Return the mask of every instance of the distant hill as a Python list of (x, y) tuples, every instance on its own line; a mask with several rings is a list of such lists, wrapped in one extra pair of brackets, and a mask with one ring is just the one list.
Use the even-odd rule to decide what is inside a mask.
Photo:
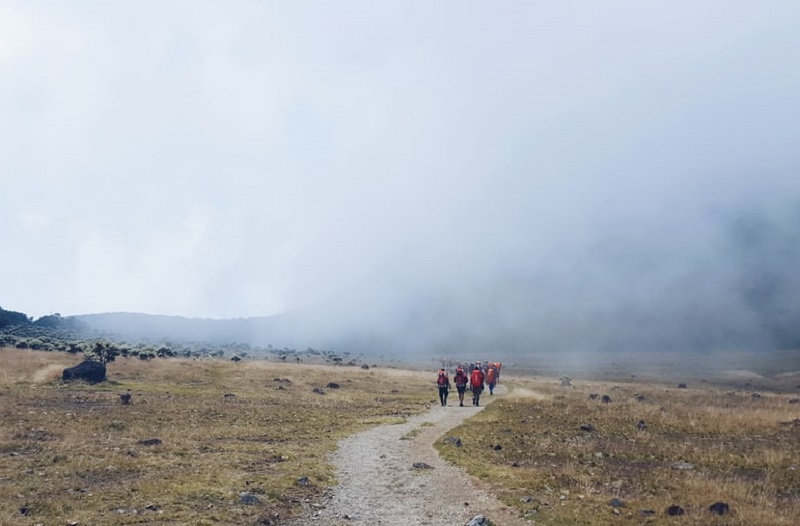
[(169, 339), (191, 341), (263, 343), (278, 345), (288, 344), (286, 331), (281, 327), (281, 316), (225, 319), (189, 318), (185, 317), (122, 312), (87, 314), (72, 317), (96, 331), (131, 339), (145, 339), (160, 340)]

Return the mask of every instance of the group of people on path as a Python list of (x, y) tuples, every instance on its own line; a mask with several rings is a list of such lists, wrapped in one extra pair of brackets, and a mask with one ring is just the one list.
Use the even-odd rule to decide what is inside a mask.
[[(465, 395), (468, 385), (472, 394), (472, 406), (480, 406), (480, 397), (487, 385), (491, 396), (499, 379), (500, 363), (476, 362), (469, 365), (466, 371), (462, 364), (457, 364), (453, 378), (459, 398), (459, 406), (463, 407)], [(443, 368), (438, 371), (437, 382), (441, 406), (447, 406), (447, 399), (451, 385), (450, 378), (446, 370)]]

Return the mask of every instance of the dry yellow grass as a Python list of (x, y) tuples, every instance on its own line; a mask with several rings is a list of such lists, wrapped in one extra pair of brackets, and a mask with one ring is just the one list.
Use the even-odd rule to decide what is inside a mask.
[[(462, 438), (461, 449), (441, 441), (436, 445), (443, 455), (489, 483), (502, 499), (538, 524), (557, 525), (665, 524), (794, 526), (800, 523), (800, 428), (793, 420), (800, 417), (800, 404), (789, 404), (792, 395), (733, 391), (707, 386), (686, 389), (639, 383), (574, 382), (574, 387), (561, 387), (555, 378), (526, 379), (505, 377), (504, 383), (512, 385), (514, 393), (494, 403), (463, 426), (447, 435)], [(731, 513), (721, 517), (712, 515), (707, 508), (717, 500), (730, 504)], [(664, 511), (673, 504), (685, 509), (683, 517), (668, 516)], [(613, 497), (623, 500), (627, 507), (615, 509), (608, 504)], [(589, 399), (589, 394), (608, 395), (612, 403)], [(593, 425), (593, 431), (581, 431), (581, 425)], [(636, 428), (642, 419), (647, 429)], [(642, 514), (642, 510), (653, 510), (653, 515)]]
[[(96, 385), (62, 383), (58, 378), (63, 368), (77, 363), (81, 358), (64, 354), (0, 349), (0, 495), (0, 524), (142, 524), (268, 524), (297, 513), (303, 500), (316, 499), (324, 488), (335, 481), (326, 457), (340, 438), (370, 424), (394, 421), (424, 410), (433, 395), (428, 376), (394, 370), (310, 365), (289, 365), (253, 361), (239, 362), (171, 359), (151, 361), (120, 359), (108, 365), (108, 382)], [(251, 506), (240, 502), (242, 493), (252, 494), (262, 502)], [(132, 404), (122, 405), (119, 394), (131, 393)], [(298, 485), (299, 478), (308, 476), (309, 486)], [(147, 439), (160, 439), (158, 445), (143, 445)], [(339, 383), (340, 389), (327, 389), (328, 382)], [(324, 389), (324, 396), (311, 391), (315, 386)]]

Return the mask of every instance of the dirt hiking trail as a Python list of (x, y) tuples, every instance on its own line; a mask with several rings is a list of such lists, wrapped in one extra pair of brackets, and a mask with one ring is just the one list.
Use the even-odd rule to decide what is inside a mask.
[[(464, 407), (459, 407), (457, 394), (452, 391), (446, 408), (437, 403), (428, 412), (409, 419), (406, 423), (379, 426), (354, 435), (342, 441), (332, 459), (336, 467), (338, 483), (323, 500), (324, 507), (318, 509), (310, 508), (302, 519), (295, 523), (325, 526), (360, 525), (381, 526), (404, 525), (455, 526), (467, 524), (475, 515), (482, 514), (498, 526), (520, 526), (528, 524), (495, 498), (474, 478), (466, 474), (463, 470), (440, 459), (433, 445), (436, 440), (471, 416), (484, 409), (483, 403), (489, 403), (508, 394), (505, 385), (498, 385), (492, 397), (487, 390), (481, 398), (482, 407), (471, 406), (471, 394), (467, 391)], [(413, 463), (426, 463), (434, 469), (413, 469)]]

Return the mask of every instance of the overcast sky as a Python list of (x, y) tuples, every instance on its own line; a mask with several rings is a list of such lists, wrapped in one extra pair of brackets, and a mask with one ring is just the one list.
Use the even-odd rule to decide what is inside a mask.
[(568, 341), (574, 327), (601, 332), (604, 319), (631, 316), (632, 326), (663, 316), (691, 321), (697, 312), (720, 322), (719, 331), (737, 327), (763, 328), (747, 288), (762, 261), (773, 265), (770, 303), (778, 290), (800, 291), (796, 269), (800, 222), (800, 1), (439, 2), (247, 2), (155, 1), (79, 2), (4, 0), (0, 4), (0, 200), (3, 215), (0, 306), (35, 316), (120, 311), (219, 318), (268, 315), (314, 306), (358, 324), (412, 323), (421, 317), (445, 333), (491, 316), (487, 330), (516, 332), (537, 325)]

